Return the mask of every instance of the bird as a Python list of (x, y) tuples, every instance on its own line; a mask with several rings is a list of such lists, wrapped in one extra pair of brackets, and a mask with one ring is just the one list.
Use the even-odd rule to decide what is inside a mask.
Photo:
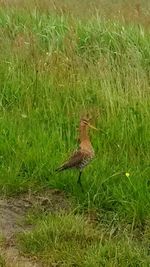
[(73, 153), (66, 162), (65, 162), (59, 167), (54, 171), (60, 172), (69, 169), (77, 169), (79, 170), (79, 174), (77, 182), (80, 186), (83, 193), (84, 192), (83, 187), (81, 181), (81, 177), (83, 170), (90, 162), (94, 157), (95, 155), (95, 153), (89, 137), (88, 130), (90, 128), (97, 130), (97, 128), (90, 124), (90, 122), (91, 118), (84, 118), (84, 117), (80, 119), (79, 132), (79, 148), (73, 152)]

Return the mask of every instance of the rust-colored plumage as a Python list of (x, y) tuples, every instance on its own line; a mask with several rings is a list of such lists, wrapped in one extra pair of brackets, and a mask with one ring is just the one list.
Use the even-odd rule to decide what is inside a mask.
[(79, 129), (79, 140), (80, 144), (79, 145), (79, 149), (73, 153), (73, 155), (62, 165), (58, 168), (57, 167), (56, 171), (62, 171), (67, 169), (74, 168), (79, 169), (79, 175), (78, 182), (80, 185), (83, 192), (83, 190), (81, 182), (81, 176), (83, 168), (91, 161), (94, 156), (94, 150), (90, 141), (88, 133), (88, 128), (90, 127), (94, 129), (97, 129), (91, 125), (90, 126), (89, 119), (81, 119)]

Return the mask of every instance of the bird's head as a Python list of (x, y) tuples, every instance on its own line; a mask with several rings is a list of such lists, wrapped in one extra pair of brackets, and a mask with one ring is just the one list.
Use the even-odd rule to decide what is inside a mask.
[(91, 126), (90, 120), (91, 122), (91, 117), (83, 117), (82, 119), (81, 117), (80, 123), (80, 127), (89, 127), (95, 130), (97, 130), (97, 128), (92, 125)]

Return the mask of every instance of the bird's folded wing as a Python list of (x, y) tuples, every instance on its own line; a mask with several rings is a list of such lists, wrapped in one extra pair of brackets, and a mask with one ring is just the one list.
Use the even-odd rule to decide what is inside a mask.
[(78, 167), (83, 160), (85, 156), (85, 154), (79, 150), (77, 151), (75, 151), (73, 155), (69, 158), (69, 160), (65, 163), (63, 164), (67, 167), (66, 168)]
[(83, 160), (85, 156), (85, 153), (80, 150), (76, 151), (75, 151), (73, 155), (69, 158), (70, 159), (63, 164), (63, 165), (56, 169), (56, 171), (62, 171), (69, 168), (79, 167)]

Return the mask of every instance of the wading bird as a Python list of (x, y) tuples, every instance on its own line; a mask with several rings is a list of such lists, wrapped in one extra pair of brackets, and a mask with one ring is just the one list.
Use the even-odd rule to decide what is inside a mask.
[(90, 124), (90, 119), (84, 118), (83, 117), (80, 121), (79, 132), (79, 140), (80, 144), (79, 145), (79, 149), (75, 151), (71, 157), (62, 165), (55, 170), (59, 172), (67, 169), (74, 168), (79, 169), (79, 175), (77, 183), (81, 186), (82, 192), (83, 190), (83, 189), (81, 181), (81, 177), (83, 169), (93, 158), (94, 156), (94, 150), (90, 141), (90, 139), (88, 133), (88, 129), (89, 127), (94, 129), (97, 130), (95, 127)]

